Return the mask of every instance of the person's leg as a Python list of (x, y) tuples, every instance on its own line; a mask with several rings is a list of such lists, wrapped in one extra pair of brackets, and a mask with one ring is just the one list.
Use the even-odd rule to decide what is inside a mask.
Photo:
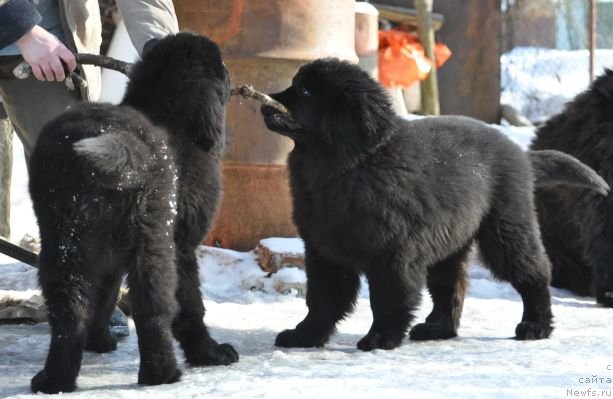
[(0, 174), (0, 235), (9, 238), (10, 230), (10, 190), (12, 166), (12, 135), (11, 124), (23, 145), (27, 161), (32, 151), (42, 127), (49, 121), (64, 111), (70, 106), (81, 101), (81, 95), (79, 90), (69, 91), (63, 82), (41, 82), (32, 77), (22, 80), (15, 78), (12, 73), (13, 68), (24, 59), (20, 56), (5, 56), (0, 58), (0, 95), (3, 107), (11, 123), (0, 120), (0, 133), (2, 137), (0, 141), (0, 155), (1, 159)]
[(68, 90), (63, 82), (41, 82), (32, 77), (22, 80), (12, 77), (12, 70), (20, 61), (22, 57), (0, 57), (0, 95), (3, 99), (4, 107), (23, 146), (27, 159), (32, 151), (42, 128), (47, 122), (55, 118), (69, 107), (82, 101), (80, 90)]
[[(0, 57), (0, 96), (3, 100), (3, 104), (15, 131), (23, 146), (27, 162), (42, 129), (46, 123), (55, 118), (72, 106), (82, 101), (81, 90), (69, 90), (63, 82), (43, 82), (31, 77), (21, 80), (14, 77), (12, 71), (24, 59), (20, 56)], [(119, 309), (116, 309), (110, 325), (115, 336), (128, 336), (128, 330), (120, 328), (127, 326), (127, 321)], [(8, 192), (10, 188), (10, 177), (6, 186), (2, 185), (5, 180), (0, 180), (0, 192)], [(7, 212), (7, 223), (9, 217)]]

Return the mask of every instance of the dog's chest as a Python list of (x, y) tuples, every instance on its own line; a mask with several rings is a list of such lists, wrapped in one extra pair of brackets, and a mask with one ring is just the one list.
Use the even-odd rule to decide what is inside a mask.
[(196, 230), (201, 230), (207, 227), (218, 206), (221, 193), (221, 172), (219, 162), (212, 157), (203, 154), (200, 156), (186, 156), (184, 153), (180, 160), (180, 165), (178, 169), (178, 178), (177, 187), (179, 220), (187, 221), (191, 224), (200, 225)]
[(295, 187), (293, 191), (294, 203), (294, 219), (301, 237), (319, 253), (329, 259), (352, 268), (363, 269), (363, 265), (370, 263), (370, 258), (377, 252), (374, 248), (381, 245), (373, 239), (373, 235), (386, 240), (390, 238), (378, 233), (379, 227), (375, 221), (378, 210), (374, 209), (367, 213), (360, 212), (361, 205), (359, 196), (354, 196), (343, 183), (331, 186), (324, 190), (312, 191), (305, 186)]

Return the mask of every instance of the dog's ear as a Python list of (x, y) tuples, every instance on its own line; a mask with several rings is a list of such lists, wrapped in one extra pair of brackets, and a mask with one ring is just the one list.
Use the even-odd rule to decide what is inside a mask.
[[(182, 104), (187, 113), (193, 117), (187, 119), (183, 118), (183, 114), (179, 115), (176, 126), (181, 126), (188, 135), (193, 143), (200, 146), (208, 151), (219, 155), (223, 152), (225, 145), (225, 98), (223, 94), (223, 82), (212, 80), (208, 80), (201, 84), (202, 89), (195, 93)], [(202, 104), (207, 104), (203, 108)]]
[(377, 145), (388, 133), (393, 111), (389, 107), (387, 99), (381, 99), (379, 95), (373, 95), (369, 92), (353, 93), (353, 95), (354, 113), (354, 120), (359, 121), (359, 128), (363, 138), (369, 147)]

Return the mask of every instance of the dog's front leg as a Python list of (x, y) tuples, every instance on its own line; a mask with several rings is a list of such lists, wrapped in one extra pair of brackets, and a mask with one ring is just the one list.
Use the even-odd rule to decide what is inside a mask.
[(421, 290), (425, 283), (425, 267), (419, 266), (402, 259), (402, 254), (391, 255), (392, 259), (372, 266), (366, 274), (369, 284), (371, 309), (373, 313), (373, 323), (367, 335), (360, 340), (357, 345), (358, 349), (369, 351), (375, 349), (393, 349), (399, 346), (404, 338), (407, 330), (414, 317), (413, 313), (421, 302)]
[(176, 244), (178, 248), (177, 253), (178, 280), (177, 297), (180, 309), (173, 323), (173, 334), (180, 343), (185, 355), (186, 361), (194, 366), (228, 365), (238, 361), (239, 357), (238, 352), (228, 343), (218, 344), (210, 335), (203, 320), (205, 312), (199, 285), (200, 281), (198, 271), (198, 266), (194, 250), (185, 240), (180, 240)]
[(360, 285), (359, 274), (355, 271), (334, 263), (320, 256), (312, 246), (305, 242), (305, 260), (307, 276), (307, 289), (306, 300), (309, 311), (304, 320), (293, 329), (282, 331), (276, 338), (275, 345), (281, 347), (319, 347), (324, 345), (335, 330), (336, 323), (353, 311)]

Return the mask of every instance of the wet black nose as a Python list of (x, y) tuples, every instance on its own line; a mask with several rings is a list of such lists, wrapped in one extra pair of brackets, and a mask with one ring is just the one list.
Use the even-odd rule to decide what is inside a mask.
[(269, 117), (274, 115), (275, 114), (279, 113), (280, 112), (273, 107), (263, 104), (260, 109), (261, 114), (265, 117)]

